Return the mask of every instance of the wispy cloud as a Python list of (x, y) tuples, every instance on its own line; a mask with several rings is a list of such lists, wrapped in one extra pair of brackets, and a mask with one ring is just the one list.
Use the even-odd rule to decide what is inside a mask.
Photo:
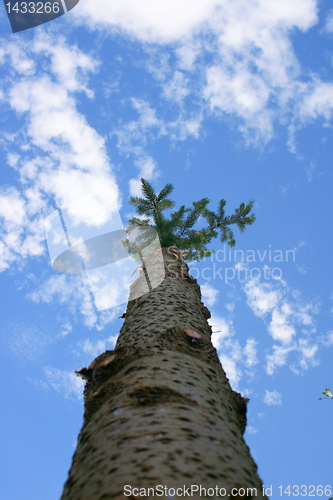
[(50, 387), (48, 383), (40, 379), (28, 377), (26, 377), (27, 382), (44, 391), (46, 391), (50, 389)]
[(83, 396), (84, 381), (73, 372), (69, 372), (62, 370), (50, 366), (44, 367), (44, 371), (48, 384), (60, 394), (69, 399), (77, 399), (81, 400)]
[(328, 33), (332, 33), (333, 31), (333, 9), (331, 9), (328, 13), (326, 17), (325, 22), (324, 30)]
[(207, 282), (201, 286), (201, 288), (202, 296), (204, 300), (205, 303), (210, 307), (214, 305), (218, 300), (218, 297), (219, 291)]
[(293, 343), (293, 344), (286, 346), (277, 345), (273, 345), (270, 353), (266, 355), (266, 373), (270, 375), (274, 374), (278, 367), (281, 367), (287, 364), (289, 354), (295, 351), (297, 347), (297, 343)]
[[(93, 297), (90, 290), (90, 283), (85, 273), (78, 275), (72, 275), (58, 274), (46, 279), (33, 291), (28, 293), (26, 297), (36, 304), (41, 303), (55, 303), (67, 306), (69, 312), (73, 313), (80, 312), (84, 323), (87, 327), (102, 330), (111, 322), (123, 312), (123, 307), (116, 307), (102, 311), (97, 311), (94, 304)], [(63, 331), (66, 335), (70, 331), (71, 325), (67, 323), (63, 327)]]
[(245, 345), (243, 348), (239, 341), (234, 338), (235, 332), (232, 320), (219, 317), (214, 314), (213, 315), (209, 322), (213, 327), (212, 343), (217, 350), (220, 360), (233, 388), (238, 389), (239, 384), (245, 372), (248, 376), (252, 376), (254, 373), (254, 366), (259, 363), (257, 356), (257, 351), (256, 347), (257, 343), (253, 338), (246, 339)]
[[(134, 112), (135, 116), (129, 121), (119, 120), (117, 126), (111, 131), (110, 136), (117, 138), (117, 146), (120, 154), (127, 156), (132, 155), (134, 164), (139, 169), (139, 174), (137, 179), (131, 179), (129, 182), (131, 195), (140, 195), (140, 185), (139, 178), (143, 177), (149, 180), (156, 179), (160, 172), (154, 159), (147, 151), (149, 145), (166, 136), (173, 142), (178, 141), (183, 141), (190, 137), (198, 138), (203, 116), (201, 111), (188, 113), (184, 110), (179, 111), (178, 106), (171, 118), (165, 116), (165, 111), (164, 107), (158, 111), (148, 101), (134, 97), (130, 97), (127, 103), (130, 107), (130, 112)], [(161, 89), (165, 99), (170, 99), (172, 93), (170, 87), (168, 91)]]
[(237, 362), (240, 360), (239, 354), (236, 349), (232, 348), (227, 354), (219, 354), (220, 361), (226, 373), (230, 383), (233, 389), (237, 390), (241, 379), (243, 374)]
[(131, 196), (137, 196), (142, 197), (141, 182), (141, 178), (148, 180), (156, 179), (159, 174), (155, 160), (151, 156), (142, 154), (138, 155), (137, 159), (134, 162), (135, 166), (139, 169), (139, 173), (138, 178), (134, 179), (130, 179), (129, 184), (129, 190)]
[(280, 406), (282, 403), (282, 397), (280, 393), (277, 390), (271, 391), (266, 390), (266, 392), (264, 396), (263, 401), (269, 406), (275, 405)]
[(329, 347), (333, 346), (333, 330), (330, 330), (332, 331), (328, 331), (326, 334), (318, 336), (318, 342), (320, 342), (323, 346), (328, 347)]
[(28, 293), (26, 297), (36, 303), (51, 303), (56, 298), (57, 301), (63, 304), (70, 304), (73, 310), (79, 308), (83, 314), (90, 315), (94, 315), (94, 308), (91, 295), (89, 289), (89, 284), (87, 279), (84, 274), (75, 276), (62, 274), (61, 275), (57, 274), (44, 281), (36, 290)]
[(116, 340), (117, 340), (117, 336), (112, 335), (107, 338), (95, 340), (86, 339), (78, 342), (78, 348), (85, 354), (89, 355), (93, 359), (104, 352), (105, 350), (114, 348)]
[(246, 431), (250, 434), (254, 434), (258, 433), (258, 429), (255, 428), (251, 426), (247, 426), (246, 429)]
[(43, 242), (45, 236), (43, 223), (37, 211), (42, 209), (41, 197), (39, 193), (35, 193), (32, 189), (26, 191), (25, 195), (21, 194), (15, 187), (8, 187), (0, 189), (0, 221), (2, 232), (0, 242), (0, 271), (7, 269), (12, 262), (30, 257), (34, 257), (42, 255), (45, 250)]
[[(274, 341), (272, 350), (266, 354), (266, 372), (271, 375), (280, 367), (288, 363), (290, 368), (296, 373), (318, 364), (317, 354), (319, 349), (318, 341), (316, 337), (316, 326), (314, 317), (319, 311), (319, 304), (315, 301), (306, 301), (297, 290), (291, 289), (284, 280), (275, 280), (275, 283), (263, 283), (258, 279), (251, 279), (243, 286), (247, 299), (247, 303), (255, 315), (261, 317), (267, 325), (267, 331)], [(295, 361), (289, 357), (293, 352)]]
[(144, 148), (147, 144), (148, 140), (155, 139), (164, 135), (166, 135), (166, 127), (163, 119), (159, 118), (157, 115), (157, 111), (146, 101), (133, 97), (129, 99), (130, 108), (135, 112), (135, 119), (125, 122), (121, 120), (111, 133), (117, 137), (117, 146), (122, 153), (129, 154), (129, 153), (134, 154), (139, 158), (145, 155)]
[(257, 357), (257, 352), (256, 345), (259, 343), (254, 340), (256, 339), (250, 338), (252, 339), (247, 339), (246, 344), (244, 349), (244, 353), (246, 358), (245, 361), (245, 365), (250, 368), (259, 363), (259, 361)]
[(283, 303), (280, 308), (275, 307), (272, 313), (272, 318), (268, 330), (274, 340), (278, 340), (284, 343), (288, 343), (291, 342), (296, 333), (296, 331), (294, 327), (290, 325), (290, 316), (292, 315), (293, 311), (289, 303)]
[(270, 312), (274, 309), (278, 303), (281, 297), (281, 293), (278, 289), (274, 289), (270, 283), (262, 283), (258, 280), (253, 279), (247, 282), (244, 287), (244, 290), (246, 294), (248, 304), (256, 315), (261, 317)]
[(45, 326), (38, 325), (31, 322), (15, 321), (11, 321), (3, 324), (0, 331), (0, 338), (3, 345), (11, 354), (27, 361), (32, 361), (36, 359), (46, 352), (47, 346), (53, 343), (54, 339), (51, 334), (51, 333), (45, 330)]
[(72, 325), (68, 320), (67, 322), (61, 325), (61, 329), (58, 335), (58, 337), (66, 337), (72, 330)]
[(218, 349), (219, 358), (233, 388), (233, 389), (238, 390), (240, 382), (245, 373), (250, 379), (255, 373), (255, 367), (259, 362), (256, 348), (257, 342), (253, 339), (247, 339), (244, 348), (239, 341), (231, 337), (227, 337), (223, 341)]
[(234, 335), (233, 325), (231, 320), (227, 320), (214, 314), (213, 313), (211, 319), (209, 320), (209, 324), (212, 325), (212, 332), (213, 330), (212, 339), (212, 343), (216, 349), (220, 349), (224, 343), (224, 339)]

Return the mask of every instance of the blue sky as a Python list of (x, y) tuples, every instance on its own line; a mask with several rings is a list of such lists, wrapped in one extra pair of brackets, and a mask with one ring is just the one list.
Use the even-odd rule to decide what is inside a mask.
[[(280, 497), (279, 485), (333, 485), (331, 464), (333, 407), (331, 400), (317, 401), (324, 389), (333, 387), (332, 366), (333, 331), (332, 218), (333, 8), (328, 2), (309, 0), (280, 0), (132, 1), (82, 0), (70, 13), (42, 26), (13, 35), (2, 34), (0, 47), (1, 161), (0, 220), (1, 319), (0, 324), (1, 364), (1, 497), (5, 500), (59, 500), (83, 419), (82, 381), (73, 372), (89, 364), (95, 356), (113, 347), (121, 326), (124, 303), (106, 309), (98, 308), (86, 275), (60, 274), (51, 267), (44, 226), (55, 209), (69, 207), (75, 225), (85, 218), (92, 228), (101, 228), (111, 210), (120, 213), (124, 225), (134, 212), (127, 199), (140, 193), (140, 177), (146, 177), (158, 191), (168, 182), (175, 184), (172, 196), (178, 207), (209, 196), (213, 210), (224, 197), (230, 214), (241, 203), (254, 198), (257, 221), (242, 235), (236, 234), (237, 245), (230, 253), (219, 240), (212, 243), (215, 256), (190, 266), (202, 289), (204, 302), (212, 312), (213, 340), (233, 388), (250, 398), (246, 437), (266, 488), (272, 486), (273, 498)], [(105, 293), (117, 296), (111, 285)]]

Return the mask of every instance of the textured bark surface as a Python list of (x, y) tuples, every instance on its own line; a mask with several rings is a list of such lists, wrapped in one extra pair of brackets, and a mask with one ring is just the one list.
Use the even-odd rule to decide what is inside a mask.
[[(196, 485), (206, 488), (225, 488), (228, 495), (233, 488), (257, 488), (257, 496), (243, 493), (237, 498), (263, 498), (261, 481), (256, 472), (257, 467), (242, 436), (246, 423), (246, 400), (232, 390), (211, 341), (211, 328), (208, 323), (209, 312), (201, 301), (200, 287), (188, 274), (188, 267), (177, 254), (169, 249), (163, 249), (166, 276), (162, 284), (148, 294), (129, 302), (123, 326), (114, 351), (107, 351), (93, 361), (89, 368), (80, 371), (86, 378), (84, 424), (78, 440), (78, 444), (61, 500), (111, 500), (130, 497), (124, 496), (124, 486), (151, 488), (161, 485), (171, 488)], [(152, 255), (148, 268), (150, 276), (159, 271)], [(141, 274), (131, 290), (144, 285), (144, 273)], [(209, 498), (222, 498), (215, 495)]]

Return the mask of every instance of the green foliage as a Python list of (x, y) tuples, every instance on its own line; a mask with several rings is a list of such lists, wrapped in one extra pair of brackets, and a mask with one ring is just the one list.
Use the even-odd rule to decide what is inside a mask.
[(327, 388), (321, 393), (323, 394), (327, 397), (323, 398), (318, 398), (319, 400), (328, 399), (326, 398), (333, 399), (333, 395), (331, 391), (329, 391), (331, 390)]
[[(188, 261), (199, 260), (212, 254), (212, 250), (207, 249), (207, 245), (220, 234), (220, 240), (232, 247), (236, 243), (233, 232), (230, 228), (234, 223), (243, 234), (247, 225), (251, 225), (255, 220), (255, 215), (250, 213), (255, 202), (251, 201), (246, 205), (242, 203), (233, 215), (226, 216), (224, 208), (226, 204), (225, 200), (220, 200), (216, 213), (206, 208), (210, 201), (207, 197), (192, 203), (192, 208), (181, 207), (167, 218), (163, 214), (164, 210), (173, 208), (175, 203), (166, 197), (173, 191), (173, 184), (167, 184), (158, 195), (149, 182), (142, 178), (141, 183), (144, 198), (136, 197), (130, 197), (130, 203), (135, 206), (138, 215), (144, 216), (143, 218), (135, 217), (129, 220), (128, 233), (136, 227), (150, 227), (155, 229), (159, 236), (161, 247), (175, 247), (184, 252), (184, 259)], [(195, 231), (194, 226), (200, 217), (206, 219), (207, 227)]]

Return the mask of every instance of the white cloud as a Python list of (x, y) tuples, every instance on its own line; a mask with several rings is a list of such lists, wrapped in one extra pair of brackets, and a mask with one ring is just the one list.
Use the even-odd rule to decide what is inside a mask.
[(36, 208), (40, 209), (40, 200), (39, 195), (35, 196), (33, 192), (28, 190), (20, 194), (16, 188), (10, 187), (0, 190), (0, 222), (2, 231), (0, 243), (0, 271), (7, 269), (11, 263), (17, 259), (24, 258), (28, 256), (38, 256), (43, 254), (44, 250), (43, 240), (44, 238), (44, 227), (40, 216), (32, 217), (29, 221), (29, 217)]
[[(298, 304), (297, 310), (292, 312), (294, 313), (297, 318), (300, 324), (307, 326), (313, 325), (314, 321), (312, 316), (308, 313), (316, 313), (316, 315), (319, 311), (319, 307), (318, 304), (313, 303), (309, 303), (307, 304), (303, 304), (305, 305)], [(297, 299), (297, 295), (296, 293), (296, 297)]]
[(311, 85), (306, 88), (305, 94), (299, 105), (299, 116), (301, 121), (306, 123), (308, 121), (323, 118), (327, 123), (331, 120), (333, 111), (333, 84), (331, 83), (323, 82), (318, 79), (314, 79)]
[(193, 38), (183, 39), (183, 43), (181, 46), (177, 47), (175, 52), (178, 60), (178, 66), (181, 70), (185, 70), (189, 71), (193, 70), (193, 68), (197, 58), (200, 54), (201, 50), (201, 46), (200, 41)]
[(72, 330), (72, 325), (68, 320), (67, 322), (61, 325), (61, 330), (57, 336), (62, 338), (67, 336)]
[(141, 183), (140, 179), (130, 179), (129, 183), (129, 187), (130, 195), (133, 196), (140, 197), (142, 196)]
[(130, 195), (135, 196), (142, 197), (141, 182), (141, 177), (149, 181), (158, 177), (159, 173), (156, 169), (156, 163), (154, 159), (150, 156), (145, 155), (143, 156), (139, 156), (137, 160), (134, 161), (135, 166), (138, 167), (139, 171), (138, 179), (130, 179), (129, 184)]
[(210, 325), (212, 325), (213, 334), (212, 335), (212, 344), (216, 349), (220, 349), (224, 344), (224, 339), (230, 336), (234, 335), (233, 327), (232, 322), (225, 319), (217, 316), (214, 313), (210, 319)]
[(293, 337), (296, 333), (295, 328), (289, 324), (289, 317), (291, 312), (283, 310), (284, 303), (281, 308), (281, 309), (275, 308), (272, 313), (272, 319), (268, 329), (271, 335), (274, 340), (279, 340), (285, 343), (290, 343)]
[[(306, 31), (317, 23), (317, 0), (280, 0), (241, 0), (237, 2), (230, 0), (210, 0), (205, 2), (184, 0), (180, 4), (174, 0), (168, 2), (145, 0), (138, 5), (134, 0), (110, 3), (106, 0), (87, 0), (74, 14), (75, 22), (87, 24), (90, 29), (103, 29), (115, 33), (122, 32), (143, 44), (143, 48), (150, 57), (147, 67), (161, 86), (161, 97), (180, 106), (180, 116), (173, 122), (177, 124), (176, 133), (172, 135), (172, 121), (167, 126), (172, 138), (181, 140), (191, 134), (198, 137), (203, 110), (216, 111), (224, 117), (237, 117), (237, 126), (247, 142), (268, 142), (273, 136), (275, 122), (288, 119), (297, 129), (297, 123), (312, 118), (322, 117), (326, 120), (330, 120), (332, 108), (331, 85), (309, 74), (306, 82), (292, 46), (291, 36), (296, 31)], [(183, 108), (184, 99), (191, 96), (192, 105), (196, 103), (199, 113), (189, 119)], [(149, 125), (165, 130), (165, 125), (154, 114), (150, 114)], [(140, 103), (140, 99), (134, 98), (133, 104)], [(174, 61), (169, 57), (173, 52), (176, 56)], [(209, 64), (205, 58), (209, 53)], [(331, 26), (328, 18), (326, 26)]]
[[(319, 363), (318, 359), (314, 356), (317, 354), (319, 347), (317, 343), (315, 343), (309, 339), (303, 338), (298, 339), (298, 349), (300, 356), (299, 364), (301, 369), (305, 370), (311, 367), (317, 366)], [(293, 368), (296, 373), (300, 371), (297, 366), (294, 365)]]
[[(85, 24), (88, 28), (122, 34), (142, 43), (141, 47), (149, 57), (146, 68), (161, 86), (161, 112), (159, 117), (156, 110), (140, 97), (132, 96), (131, 103), (140, 115), (139, 120), (121, 124), (116, 132), (121, 151), (128, 149), (137, 156), (143, 155), (145, 141), (168, 134), (172, 140), (183, 140), (190, 136), (199, 137), (203, 119), (208, 110), (233, 121), (247, 142), (266, 142), (273, 137), (275, 123), (282, 120), (296, 130), (300, 123), (320, 117), (330, 121), (332, 110), (332, 86), (311, 75), (304, 76), (292, 46), (291, 37), (296, 31), (306, 31), (318, 22), (316, 0), (295, 0), (291, 3), (286, 0), (242, 0), (235, 2), (231, 0), (185, 0), (181, 1), (145, 0), (139, 4), (134, 0), (110, 2), (106, 0), (87, 0), (71, 14), (71, 22)], [(38, 31), (29, 51), (23, 42), (11, 44), (6, 56), (12, 59), (12, 66), (26, 76), (35, 74), (33, 55), (39, 55), (65, 93), (84, 92), (91, 98), (93, 93), (88, 84), (88, 75), (96, 71), (99, 63), (95, 56), (85, 54), (74, 46), (69, 48), (61, 35), (55, 44), (49, 35)], [(162, 117), (171, 110), (165, 101), (177, 106), (174, 119)], [(191, 103), (185, 110), (184, 99)], [(132, 189), (138, 190), (134, 179)]]
[(46, 280), (34, 291), (27, 294), (27, 298), (37, 304), (42, 302), (47, 303), (51, 303), (55, 300), (61, 304), (67, 304), (72, 312), (79, 311), (83, 316), (85, 325), (91, 328), (91, 327), (95, 326), (98, 321), (90, 291), (88, 280), (85, 274), (77, 275), (78, 276), (73, 275), (57, 274)]
[(269, 89), (260, 76), (253, 75), (245, 66), (243, 62), (239, 63), (235, 62), (232, 73), (219, 66), (213, 66), (207, 69), (207, 83), (204, 89), (204, 96), (212, 110), (216, 109), (220, 110), (229, 115), (237, 115), (245, 121), (249, 122), (250, 127), (258, 130), (259, 135), (266, 136), (266, 140), (270, 140), (273, 134), (271, 113), (265, 109), (270, 95)]
[(231, 337), (234, 335), (233, 322), (230, 320), (213, 315), (209, 322), (211, 323), (213, 332), (211, 340), (213, 345), (217, 350), (222, 365), (233, 388), (237, 389), (239, 383), (242, 376), (242, 371), (239, 364), (242, 362), (242, 351), (238, 341), (233, 341)]
[[(316, 2), (312, 0), (294, 0), (293, 4), (285, 0), (280, 0), (278, 5), (274, 0), (242, 1), (235, 3), (230, 0), (208, 0), (204, 3), (199, 0), (171, 0), (167, 2), (160, 0), (144, 0), (139, 4), (134, 0), (127, 0), (111, 3), (106, 0), (86, 0), (73, 14), (77, 22), (85, 22), (91, 28), (108, 28), (115, 31), (122, 30), (140, 40), (145, 42), (166, 43), (179, 41), (190, 36), (194, 31), (198, 32), (198, 26), (202, 29), (209, 24), (222, 24), (221, 28), (226, 31), (226, 36), (230, 36), (232, 43), (236, 44), (247, 36), (251, 37), (252, 24), (263, 25), (279, 24), (287, 28), (296, 25), (301, 29), (308, 29), (316, 20)], [(250, 20), (248, 28), (245, 32), (241, 29), (246, 19)], [(235, 32), (231, 30), (234, 22)]]
[(266, 373), (270, 375), (274, 374), (277, 368), (287, 364), (288, 356), (292, 351), (296, 360), (289, 363), (289, 368), (296, 374), (300, 374), (311, 367), (319, 366), (319, 361), (316, 355), (319, 349), (319, 345), (313, 340), (305, 338), (299, 338), (296, 342), (283, 346), (273, 345), (272, 353), (266, 355)]
[[(38, 188), (54, 196), (57, 202), (62, 205), (82, 196), (95, 192), (109, 190), (109, 196), (113, 201), (113, 206), (116, 207), (119, 195), (114, 181), (110, 174), (110, 166), (105, 150), (104, 140), (87, 124), (86, 120), (76, 109), (74, 100), (69, 96), (65, 89), (55, 83), (48, 77), (44, 77), (25, 80), (13, 85), (10, 94), (10, 103), (17, 112), (28, 112), (28, 137), (32, 143), (50, 156), (51, 160), (47, 161), (41, 157), (35, 159), (33, 163), (34, 167), (30, 172), (25, 168), (22, 173), (25, 181), (35, 181)], [(23, 160), (23, 165), (27, 162)]]
[[(156, 114), (156, 110), (150, 107), (149, 103), (140, 99), (132, 98), (131, 100), (133, 108), (138, 112), (139, 116), (139, 124), (141, 129), (145, 131), (145, 130), (157, 127), (156, 128), (160, 129), (160, 133), (163, 133), (163, 121), (157, 118)], [(132, 125), (134, 129), (134, 121)]]
[(55, 389), (58, 393), (62, 394), (66, 398), (73, 399), (77, 399), (81, 400), (83, 396), (84, 381), (73, 372), (69, 372), (48, 366), (44, 368), (44, 372), (46, 376), (48, 384)]
[(6, 45), (3, 61), (8, 71), (7, 92), (8, 102), (23, 122), (23, 126), (16, 134), (7, 135), (8, 162), (19, 174), (23, 188), (20, 193), (15, 188), (9, 188), (0, 194), (0, 221), (2, 225), (2, 235), (0, 243), (0, 270), (6, 269), (11, 263), (28, 257), (42, 255), (45, 248), (43, 241), (45, 237), (42, 212), (46, 213), (51, 199), (60, 207), (73, 200), (95, 193), (94, 201), (88, 204), (83, 201), (72, 214), (74, 222), (84, 221), (97, 226), (103, 223), (110, 213), (120, 207), (120, 194), (111, 171), (112, 167), (106, 152), (105, 141), (88, 123), (86, 119), (76, 108), (75, 93), (85, 92), (90, 99), (94, 94), (88, 87), (88, 76), (97, 69), (97, 59), (84, 53), (75, 46), (69, 46), (61, 35), (56, 41), (52, 37), (37, 30), (34, 39), (26, 42), (19, 38)]
[(247, 339), (246, 344), (244, 349), (244, 353), (246, 357), (245, 364), (249, 368), (259, 363), (259, 361), (257, 357), (257, 353), (256, 346), (258, 344), (253, 338), (251, 339)]
[(24, 207), (24, 202), (20, 196), (19, 192), (15, 188), (10, 188), (1, 193), (0, 202), (0, 216), (4, 218), (7, 224), (15, 226), (24, 224), (26, 220), (26, 213)]
[(93, 359), (104, 352), (105, 350), (114, 348), (116, 340), (117, 340), (117, 336), (111, 336), (110, 337), (93, 341), (89, 339), (82, 340), (78, 342), (78, 346), (84, 353), (89, 355)]
[(206, 304), (210, 307), (214, 305), (217, 302), (218, 298), (219, 291), (208, 283), (206, 281), (201, 287), (202, 296)]
[(252, 279), (246, 283), (244, 288), (247, 298), (247, 302), (255, 314), (260, 317), (265, 315), (269, 312), (271, 312), (278, 303), (280, 299), (281, 295), (279, 290), (274, 290), (270, 283), (261, 283), (256, 279)]
[(10, 59), (13, 68), (15, 68), (15, 72), (24, 75), (30, 75), (34, 73), (36, 69), (35, 63), (25, 52), (24, 48), (24, 44), (19, 41), (7, 44), (6, 43), (6, 48), (5, 53)]
[[(319, 307), (317, 303), (304, 300), (299, 292), (290, 288), (284, 280), (276, 280), (275, 284), (267, 283), (262, 283), (257, 279), (250, 279), (243, 287), (247, 297), (247, 302), (254, 314), (264, 319), (268, 332), (275, 342), (272, 347), (271, 351), (266, 354), (266, 373), (272, 375), (278, 367), (284, 366), (289, 362), (289, 367), (296, 373), (301, 373), (302, 371), (318, 364), (316, 356), (318, 349), (317, 343), (313, 338), (316, 333), (316, 327), (313, 315), (319, 313)], [(293, 361), (288, 357), (292, 352), (297, 361)]]
[(282, 404), (282, 399), (281, 395), (278, 391), (274, 390), (275, 391), (268, 391), (267, 389), (263, 399), (263, 401), (269, 406), (276, 405), (278, 406)]
[(333, 9), (330, 9), (326, 17), (324, 30), (328, 33), (332, 33), (333, 31)]
[(239, 383), (242, 376), (242, 372), (238, 366), (237, 365), (237, 359), (232, 359), (229, 355), (221, 354), (220, 353), (219, 357), (224, 370), (225, 370), (227, 376), (231, 385), (234, 390), (237, 390), (238, 386)]
[(92, 72), (96, 71), (98, 64), (97, 58), (85, 54), (75, 46), (67, 47), (65, 37), (61, 36), (57, 36), (57, 43), (46, 33), (41, 31), (37, 32), (33, 44), (33, 50), (35, 54), (46, 56), (50, 56), (50, 68), (60, 84), (70, 91), (78, 92), (83, 90), (89, 97), (93, 97), (93, 92), (87, 86), (87, 72)]
[(226, 304), (225, 305), (225, 306), (229, 313), (232, 313), (235, 309), (235, 302), (231, 302)]
[(273, 345), (272, 353), (266, 355), (266, 373), (271, 376), (276, 370), (277, 367), (283, 366), (287, 363), (287, 359), (290, 352), (295, 351), (297, 347), (295, 343), (288, 346)]
[[(97, 311), (95, 307), (89, 281), (86, 273), (76, 275), (60, 274), (53, 275), (49, 278), (44, 280), (34, 291), (28, 293), (26, 297), (36, 304), (45, 302), (49, 304), (57, 302), (68, 307), (68, 310), (73, 313), (77, 312), (81, 312), (83, 323), (89, 328), (95, 328), (98, 330), (102, 330), (111, 322), (123, 312), (123, 307), (115, 307), (102, 311)], [(63, 335), (68, 333), (72, 330), (70, 323), (66, 323), (63, 327)]]
[(177, 102), (181, 104), (184, 99), (190, 92), (187, 87), (188, 81), (184, 75), (184, 74), (179, 71), (175, 71), (173, 75), (171, 80), (166, 83), (163, 88), (164, 95), (166, 99), (171, 100)]
[(153, 177), (156, 166), (156, 163), (152, 157), (148, 156), (144, 156), (135, 161), (136, 166), (140, 169), (140, 176), (148, 180), (152, 179)]
[(207, 0), (203, 2), (199, 0), (184, 0), (180, 2), (176, 0), (170, 0), (166, 3), (162, 0), (144, 0), (139, 3), (134, 0), (123, 0), (119, 2), (110, 2), (106, 0), (90, 0), (82, 3), (81, 9), (76, 9), (73, 17), (79, 22), (84, 22), (92, 28), (106, 28), (116, 32), (121, 30), (144, 42), (168, 43), (180, 40), (200, 24), (210, 17), (216, 4), (221, 3), (214, 0)]
[[(131, 98), (129, 102), (136, 115), (137, 119), (133, 119), (127, 122), (120, 121), (117, 127), (113, 130), (111, 134), (116, 136), (118, 149), (124, 154), (134, 154), (137, 158), (137, 165), (140, 169), (146, 162), (145, 157), (148, 157), (144, 149), (148, 141), (161, 137), (167, 134), (166, 125), (163, 119), (158, 117), (156, 109), (150, 106), (148, 102), (137, 98)], [(150, 171), (151, 167), (145, 167)]]
[(250, 434), (256, 434), (258, 431), (259, 430), (251, 426), (247, 426), (246, 429), (246, 431)]
[(235, 334), (232, 321), (213, 315), (209, 323), (213, 325), (213, 329), (212, 340), (213, 345), (217, 350), (221, 363), (229, 379), (233, 389), (237, 389), (240, 381), (243, 375), (242, 367), (245, 367), (247, 375), (251, 376), (254, 372), (254, 366), (258, 363), (256, 347), (257, 343), (254, 339), (248, 338), (245, 343), (245, 347), (243, 349), (238, 340), (233, 339), (234, 334)]
[(333, 330), (329, 331), (327, 333), (323, 335), (318, 337), (318, 341), (323, 345), (326, 347), (329, 347), (333, 345)]

